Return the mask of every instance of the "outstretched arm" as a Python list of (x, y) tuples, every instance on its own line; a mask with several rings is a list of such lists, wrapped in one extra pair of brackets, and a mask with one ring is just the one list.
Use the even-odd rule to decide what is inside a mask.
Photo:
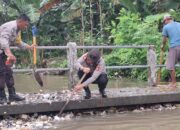
[(164, 48), (167, 42), (167, 37), (165, 36), (164, 35), (162, 39), (161, 50), (165, 51), (164, 50)]
[(29, 49), (31, 50), (36, 46), (32, 44), (33, 45), (28, 45), (28, 44), (22, 41), (21, 36), (21, 32), (19, 32), (17, 37), (16, 38), (16, 43), (19, 48), (24, 49)]

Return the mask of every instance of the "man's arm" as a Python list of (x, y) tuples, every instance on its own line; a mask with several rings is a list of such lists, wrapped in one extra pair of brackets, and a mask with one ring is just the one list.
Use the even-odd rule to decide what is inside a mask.
[(164, 26), (162, 32), (162, 39), (161, 50), (165, 51), (164, 50), (164, 48), (167, 42), (168, 38), (168, 32), (166, 26)]
[(82, 83), (84, 86), (87, 86), (95, 81), (103, 71), (103, 70), (105, 67), (104, 61), (101, 61), (97, 66), (93, 73), (91, 77), (86, 80), (86, 81)]
[(167, 39), (169, 39), (165, 36), (164, 35), (162, 39), (161, 50), (165, 51), (164, 50), (164, 48), (167, 42)]
[(93, 75), (84, 82), (75, 86), (75, 91), (78, 91), (84, 87), (88, 86), (90, 84), (96, 80), (102, 72), (104, 72), (105, 65), (104, 60), (101, 59), (101, 61), (97, 66), (94, 72), (93, 71)]
[(9, 37), (8, 39), (9, 35), (5, 35), (2, 37), (0, 37), (0, 44), (2, 51), (3, 49), (5, 53), (9, 60), (14, 63), (16, 62), (16, 58), (13, 54), (10, 49), (9, 41)]
[(24, 49), (32, 49), (36, 46), (32, 44), (33, 45), (28, 45), (28, 44), (22, 41), (21, 36), (21, 32), (19, 32), (17, 37), (16, 38), (16, 43), (19, 48)]
[(84, 57), (87, 55), (85, 54), (83, 55), (76, 61), (75, 67), (77, 70), (81, 69), (79, 70), (83, 70), (83, 66), (80, 64), (84, 62)]
[(85, 73), (89, 73), (90, 72), (90, 68), (86, 67), (83, 67), (83, 65), (81, 65), (84, 61), (85, 63), (86, 56), (87, 58), (87, 53), (83, 55), (77, 60), (77, 61), (75, 65), (75, 66), (77, 70), (81, 70)]

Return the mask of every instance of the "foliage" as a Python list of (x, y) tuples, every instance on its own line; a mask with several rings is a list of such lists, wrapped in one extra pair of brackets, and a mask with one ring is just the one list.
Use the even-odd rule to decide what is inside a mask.
[[(161, 31), (160, 33), (158, 29), (159, 21), (163, 18), (163, 14), (158, 15), (154, 15), (148, 16), (141, 20), (139, 15), (137, 13), (133, 13), (124, 9), (123, 8), (120, 12), (119, 16), (116, 18), (120, 21), (117, 25), (113, 22), (112, 23), (112, 27), (111, 34), (112, 32), (111, 38), (113, 37), (114, 38), (114, 42), (118, 45), (146, 45), (153, 44), (158, 51), (157, 51), (159, 55), (159, 53), (161, 41)], [(143, 49), (136, 49), (136, 51), (133, 50), (135, 49), (118, 49), (120, 50), (115, 50), (113, 53), (106, 57), (106, 59), (107, 63), (111, 61), (111, 65), (132, 65), (136, 64), (143, 65), (147, 64), (146, 56), (147, 54), (147, 50)], [(147, 70), (137, 69), (131, 69), (128, 73), (126, 69), (126, 76), (135, 78), (136, 77), (140, 79), (145, 79), (147, 75), (143, 74), (147, 72)], [(113, 61), (117, 61), (118, 58), (119, 63), (114, 63)], [(124, 70), (119, 71), (123, 73)], [(114, 56), (116, 57), (115, 60), (114, 60)]]
[(54, 67), (66, 68), (67, 66), (67, 60), (64, 60), (58, 57), (54, 57), (56, 58), (52, 58), (54, 59), (50, 61), (48, 59), (48, 67), (51, 67), (56, 68)]
[(145, 16), (149, 14), (150, 14), (150, 9), (151, 11), (150, 6), (152, 2), (151, 0), (121, 0), (122, 4), (126, 8), (132, 12), (140, 13), (141, 16)]
[(169, 12), (175, 20), (180, 22), (180, 9), (177, 9), (176, 11), (172, 9), (169, 11)]
[(161, 43), (161, 30), (158, 30), (159, 22), (159, 20), (160, 22), (163, 16), (163, 14), (157, 15), (152, 15), (148, 16), (137, 26), (138, 30), (135, 34), (134, 32), (133, 40), (137, 43), (135, 44), (150, 44), (155, 45), (155, 48), (159, 48)]
[[(36, 0), (32, 1), (28, 0), (2, 0), (0, 3), (0, 12), (1, 24), (7, 21), (14, 20), (21, 13), (26, 13), (30, 18), (33, 24), (39, 23), (38, 29), (39, 31), (37, 38), (38, 45), (43, 46), (66, 45), (70, 41), (76, 42), (79, 45), (146, 45), (151, 44), (155, 45), (157, 57), (159, 59), (162, 25), (161, 20), (165, 12), (166, 13), (170, 13), (178, 21), (180, 21), (179, 13), (180, 5), (179, 0), (175, 0), (171, 1), (167, 0), (71, 0), (61, 1), (50, 9), (40, 15), (39, 9), (52, 0)], [(110, 54), (105, 56), (105, 58), (107, 65), (123, 65), (146, 64), (146, 49), (116, 49)], [(125, 69), (118, 71), (110, 71), (111, 76), (118, 73), (120, 75), (134, 78), (145, 79), (147, 75), (147, 70), (139, 69)], [(39, 54), (40, 60), (44, 58), (47, 59), (54, 57), (55, 58), (60, 56), (65, 57), (65, 53), (64, 50), (49, 50)], [(23, 60), (18, 59), (19, 68), (29, 66), (27, 59), (29, 59), (28, 53), (22, 53), (16, 50), (15, 54)], [(31, 45), (32, 42), (31, 27), (23, 33), (23, 40)], [(62, 66), (66, 66), (67, 64), (66, 60), (61, 59), (61, 61), (51, 65), (57, 67)], [(162, 75), (164, 79), (168, 76), (167, 72), (164, 68)], [(106, 55), (109, 51), (105, 51)]]
[(126, 9), (122, 9), (120, 12), (118, 17), (117, 18), (119, 21), (120, 22), (116, 25), (114, 21), (112, 21), (112, 27), (113, 27), (111, 31), (112, 35), (110, 36), (114, 38), (114, 43), (118, 45), (118, 44), (122, 45), (123, 44), (132, 43), (134, 42), (133, 37), (134, 34), (137, 30), (138, 29), (137, 26), (139, 23), (140, 21), (141, 23), (139, 15), (125, 10)]
[(30, 18), (32, 23), (33, 21), (33, 23), (36, 22), (38, 20), (40, 15), (37, 8), (34, 7), (35, 3), (37, 4), (35, 5), (40, 4), (39, 2), (29, 3), (28, 2), (30, 1), (26, 0), (4, 0), (4, 6), (8, 6), (17, 11), (15, 15), (18, 16), (20, 14), (27, 14)]

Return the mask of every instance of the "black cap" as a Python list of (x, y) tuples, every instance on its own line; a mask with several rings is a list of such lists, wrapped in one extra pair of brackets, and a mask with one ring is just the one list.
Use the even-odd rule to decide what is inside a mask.
[(17, 19), (26, 21), (30, 23), (30, 18), (25, 14), (21, 14)]
[(88, 57), (93, 63), (97, 63), (99, 60), (101, 56), (101, 51), (100, 53), (99, 49), (91, 49), (88, 53)]

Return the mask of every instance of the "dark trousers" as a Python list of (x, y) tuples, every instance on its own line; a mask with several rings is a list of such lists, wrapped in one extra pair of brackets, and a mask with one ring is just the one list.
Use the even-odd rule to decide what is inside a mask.
[[(98, 87), (100, 92), (104, 91), (106, 87), (108, 82), (108, 78), (106, 73), (104, 73), (100, 74), (100, 76), (92, 83), (94, 84), (98, 84)], [(92, 74), (90, 73), (86, 75), (82, 82), (86, 81), (86, 80), (92, 76)], [(78, 77), (81, 78), (83, 76), (84, 72), (80, 70), (78, 72)], [(88, 85), (87, 88), (89, 89)]]
[(10, 66), (5, 65), (6, 57), (7, 56), (3, 53), (1, 54), (0, 55), (0, 89), (4, 89), (5, 87), (5, 83), (7, 87), (10, 88), (14, 86), (14, 83), (13, 72)]

